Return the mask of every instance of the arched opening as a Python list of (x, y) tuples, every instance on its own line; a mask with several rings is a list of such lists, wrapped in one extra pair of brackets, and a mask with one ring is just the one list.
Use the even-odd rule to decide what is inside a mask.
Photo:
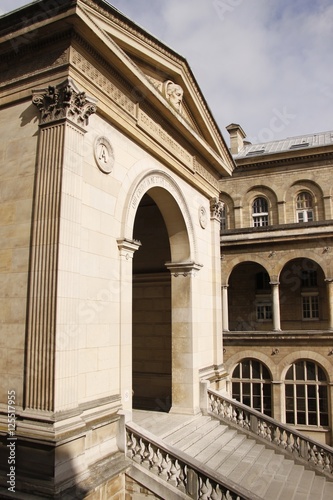
[(272, 328), (272, 295), (271, 291), (270, 278), (264, 267), (257, 263), (253, 262), (244, 262), (236, 266), (231, 273), (229, 280), (228, 296), (229, 306), (229, 329), (235, 331), (268, 330)]
[(289, 261), (284, 267), (280, 275), (280, 295), (281, 317), (282, 330), (315, 330), (326, 329), (328, 325), (327, 292), (323, 271), (319, 265), (313, 260), (305, 258), (297, 258)]
[(256, 410), (269, 416), (272, 416), (272, 377), (266, 365), (256, 359), (249, 358), (245, 358), (238, 363), (234, 369), (231, 377), (232, 387), (232, 397), (244, 404)]
[(164, 263), (171, 261), (171, 254), (168, 231), (159, 207), (150, 195), (145, 193), (138, 207), (134, 224), (133, 237), (141, 242), (141, 247), (135, 252), (133, 262), (133, 327), (132, 331), (133, 407), (139, 409), (162, 411), (170, 411), (172, 397), (171, 316), (171, 276)]

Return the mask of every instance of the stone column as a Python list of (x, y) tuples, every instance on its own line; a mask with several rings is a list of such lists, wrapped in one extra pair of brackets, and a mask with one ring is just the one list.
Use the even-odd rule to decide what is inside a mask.
[(222, 285), (222, 319), (223, 331), (229, 331), (229, 327), (228, 308), (228, 285)]
[(119, 288), (120, 316), (119, 320), (120, 326), (120, 392), (122, 401), (122, 405), (125, 410), (131, 410), (132, 408), (132, 317), (132, 299), (133, 291), (132, 287), (133, 281), (133, 259), (134, 253), (141, 245), (140, 241), (125, 239), (117, 240), (120, 256), (120, 277)]
[(221, 215), (224, 204), (217, 198), (212, 198), (210, 201), (210, 214), (212, 238), (211, 244), (212, 248), (212, 273), (213, 295), (213, 325), (214, 347), (214, 361), (215, 369), (218, 373), (222, 369), (223, 357), (223, 339), (222, 334), (223, 326), (222, 324), (223, 318), (221, 306), (221, 261), (220, 238)]
[(183, 263), (169, 263), (165, 265), (171, 271), (172, 317), (172, 405), (171, 412), (194, 414), (200, 412), (200, 403), (198, 357), (198, 344), (195, 332), (195, 327), (193, 319), (193, 282), (197, 271), (202, 267), (194, 262), (185, 262)]
[[(96, 107), (83, 93), (78, 91), (73, 82), (67, 80), (61, 84), (34, 92), (33, 101), (40, 111), (39, 137), (34, 199), (31, 246), (29, 284), (25, 383), (24, 406), (29, 409), (51, 412), (55, 410), (55, 358), (57, 327), (59, 278), (59, 271), (61, 231), (60, 221), (63, 215), (63, 199), (66, 194), (74, 195), (74, 205), (80, 194), (74, 192), (76, 183), (70, 179), (72, 173), (80, 176), (84, 132), (90, 115), (96, 111)], [(68, 232), (70, 235), (76, 220), (73, 205), (67, 212)], [(71, 271), (68, 275), (68, 285), (71, 281)]]
[(328, 325), (328, 329), (333, 332), (333, 278), (326, 278), (325, 281), (327, 284), (327, 296), (329, 319)]
[(273, 330), (276, 331), (281, 331), (280, 316), (280, 312), (279, 291), (279, 282), (270, 282), (270, 284), (272, 288), (272, 292), (273, 312)]

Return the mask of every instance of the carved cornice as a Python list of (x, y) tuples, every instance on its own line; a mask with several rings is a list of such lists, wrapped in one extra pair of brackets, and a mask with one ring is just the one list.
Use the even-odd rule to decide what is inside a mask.
[(182, 276), (186, 277), (189, 276), (196, 276), (197, 273), (203, 266), (204, 265), (193, 262), (187, 262), (175, 263), (169, 262), (165, 264), (167, 268), (171, 273), (171, 275), (175, 277)]
[(32, 101), (36, 105), (40, 112), (40, 124), (45, 124), (64, 119), (69, 119), (79, 125), (83, 126), (88, 124), (88, 120), (90, 115), (96, 112), (96, 103), (86, 96), (85, 92), (79, 92), (72, 80), (68, 79), (58, 86), (49, 86), (48, 89), (34, 91)]

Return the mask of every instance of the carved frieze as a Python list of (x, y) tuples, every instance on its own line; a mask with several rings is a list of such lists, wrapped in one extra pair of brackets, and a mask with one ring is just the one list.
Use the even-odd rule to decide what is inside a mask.
[(219, 190), (220, 188), (218, 180), (200, 163), (199, 162), (195, 156), (193, 160), (194, 165), (194, 169), (196, 173), (206, 180), (207, 182), (215, 188)]
[(87, 61), (87, 59), (74, 49), (72, 49), (72, 54), (71, 61), (77, 68), (80, 72), (87, 75), (98, 87), (103, 92), (107, 94), (111, 99), (113, 101), (131, 115), (135, 117), (136, 108), (135, 103), (124, 94), (113, 82), (97, 69)]
[(192, 172), (194, 171), (193, 160), (193, 156), (187, 151), (169, 134), (155, 121), (143, 111), (140, 108), (138, 111), (138, 126), (141, 128), (156, 140), (163, 146), (168, 150), (179, 160), (189, 168)]
[(96, 104), (86, 96), (85, 92), (79, 92), (72, 81), (68, 80), (57, 86), (50, 86), (46, 89), (34, 92), (32, 101), (37, 107), (41, 113), (40, 124), (50, 123), (62, 119), (67, 118), (77, 124), (82, 126), (87, 124), (90, 115), (96, 112)]

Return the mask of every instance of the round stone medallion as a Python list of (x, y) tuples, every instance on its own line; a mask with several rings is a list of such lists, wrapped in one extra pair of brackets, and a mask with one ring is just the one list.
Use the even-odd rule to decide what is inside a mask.
[(114, 154), (112, 146), (109, 140), (105, 137), (98, 137), (95, 141), (94, 148), (94, 152), (95, 160), (98, 166), (101, 171), (107, 174), (111, 173), (113, 168), (114, 162)]

